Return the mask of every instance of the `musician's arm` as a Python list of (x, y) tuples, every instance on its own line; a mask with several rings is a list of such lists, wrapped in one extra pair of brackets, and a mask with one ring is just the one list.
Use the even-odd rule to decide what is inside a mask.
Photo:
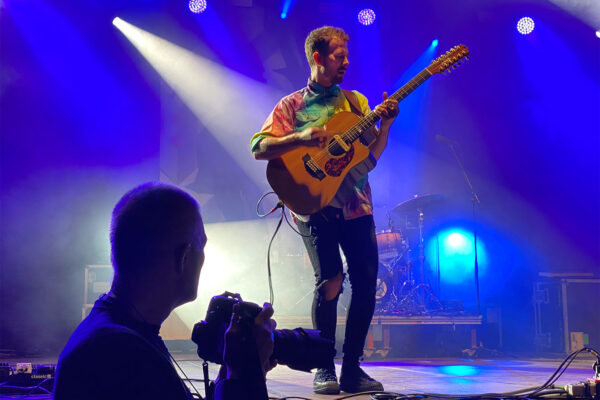
[(261, 139), (256, 145), (252, 152), (256, 160), (271, 160), (277, 158), (286, 153), (300, 146), (323, 146), (325, 138), (323, 127), (310, 127), (302, 131), (289, 134), (285, 136), (279, 137), (268, 136)]
[(388, 141), (389, 127), (382, 126), (382, 129), (372, 128), (376, 130), (377, 137), (376, 138), (369, 147), (370, 151), (377, 160), (378, 160), (385, 149)]

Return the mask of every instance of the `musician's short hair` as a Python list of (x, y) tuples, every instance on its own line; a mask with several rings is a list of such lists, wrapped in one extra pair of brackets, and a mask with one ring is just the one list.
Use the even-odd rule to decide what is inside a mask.
[(308, 62), (311, 68), (315, 66), (315, 63), (313, 57), (314, 52), (317, 51), (323, 55), (327, 55), (329, 52), (329, 44), (330, 40), (336, 37), (346, 42), (351, 38), (349, 36), (342, 28), (329, 26), (323, 26), (310, 32), (305, 41), (305, 51)]
[(136, 276), (141, 273), (145, 273), (146, 268), (155, 263), (164, 247), (177, 243), (186, 241), (197, 224), (201, 222), (198, 204), (191, 196), (176, 186), (158, 182), (149, 182), (133, 189), (126, 193), (115, 206), (112, 214), (110, 230), (111, 256), (115, 274), (121, 276)]

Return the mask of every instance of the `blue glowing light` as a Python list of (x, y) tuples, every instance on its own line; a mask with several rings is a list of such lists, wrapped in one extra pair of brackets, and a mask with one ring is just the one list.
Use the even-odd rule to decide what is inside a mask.
[(447, 375), (464, 377), (462, 376), (473, 376), (479, 374), (477, 368), (471, 366), (461, 365), (452, 365), (450, 366), (446, 366), (440, 367), (440, 372), (441, 372)]
[(362, 9), (358, 14), (358, 20), (361, 24), (366, 26), (370, 25), (375, 22), (376, 16), (375, 12), (371, 9)]
[(534, 29), (535, 25), (535, 24), (532, 18), (528, 17), (524, 17), (519, 20), (517, 24), (517, 28), (518, 32), (524, 35), (530, 34)]
[(432, 48), (433, 47), (437, 47), (439, 43), (438, 39), (434, 39), (431, 43)]
[(207, 7), (207, 0), (189, 0), (189, 7), (190, 11), (194, 13), (199, 14), (205, 11)]
[[(437, 261), (439, 255), (440, 279), (449, 284), (460, 284), (466, 281), (472, 280), (474, 276), (474, 244), (472, 232), (459, 228), (452, 228), (439, 232), (437, 236), (430, 237), (426, 244), (426, 258), (431, 269), (434, 270), (437, 268)], [(487, 265), (487, 256), (484, 245), (480, 237), (478, 235), (477, 246), (477, 253), (479, 274), (480, 278), (485, 272)]]
[(288, 17), (290, 9), (291, 9), (295, 2), (295, 0), (282, 0), (282, 4), (281, 13), (280, 15), (281, 19), (285, 19)]

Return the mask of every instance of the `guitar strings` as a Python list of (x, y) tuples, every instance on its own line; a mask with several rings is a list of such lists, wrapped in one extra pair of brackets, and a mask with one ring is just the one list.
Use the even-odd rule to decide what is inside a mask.
[[(347, 143), (351, 143), (360, 137), (360, 134), (371, 127), (380, 117), (372, 110), (350, 129), (342, 135), (342, 139)], [(388, 98), (399, 100), (402, 100), (433, 75), (426, 69), (425, 69)], [(323, 149), (316, 153), (311, 159), (318, 164), (328, 158), (330, 154), (343, 150), (338, 142), (334, 141), (330, 141), (325, 149)], [(376, 119), (373, 121), (370, 119)]]
[[(451, 64), (459, 63), (463, 58), (467, 58), (468, 50), (463, 49), (463, 44), (455, 47), (441, 56), (435, 59), (433, 63), (418, 74), (412, 79), (393, 94), (390, 98), (398, 100), (402, 100), (434, 74), (429, 69), (435, 63), (440, 64), (451, 58), (454, 54), (455, 60)], [(370, 128), (380, 118), (372, 111), (365, 116), (349, 130), (341, 135), (343, 141), (347, 144), (352, 143), (359, 138), (363, 131)], [(331, 140), (328, 144), (326, 149), (319, 150), (309, 161), (315, 166), (319, 166), (324, 159), (328, 159), (330, 154), (343, 150), (337, 141)], [(446, 65), (446, 69), (452, 67)], [(435, 73), (439, 73), (440, 70)]]

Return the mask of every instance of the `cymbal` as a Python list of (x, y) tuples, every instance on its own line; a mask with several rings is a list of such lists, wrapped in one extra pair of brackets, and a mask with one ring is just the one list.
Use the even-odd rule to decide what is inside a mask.
[(416, 196), (399, 204), (393, 208), (393, 212), (400, 214), (406, 214), (416, 212), (419, 210), (427, 210), (432, 208), (440, 204), (445, 200), (445, 196), (442, 194), (431, 194), (427, 195)]

